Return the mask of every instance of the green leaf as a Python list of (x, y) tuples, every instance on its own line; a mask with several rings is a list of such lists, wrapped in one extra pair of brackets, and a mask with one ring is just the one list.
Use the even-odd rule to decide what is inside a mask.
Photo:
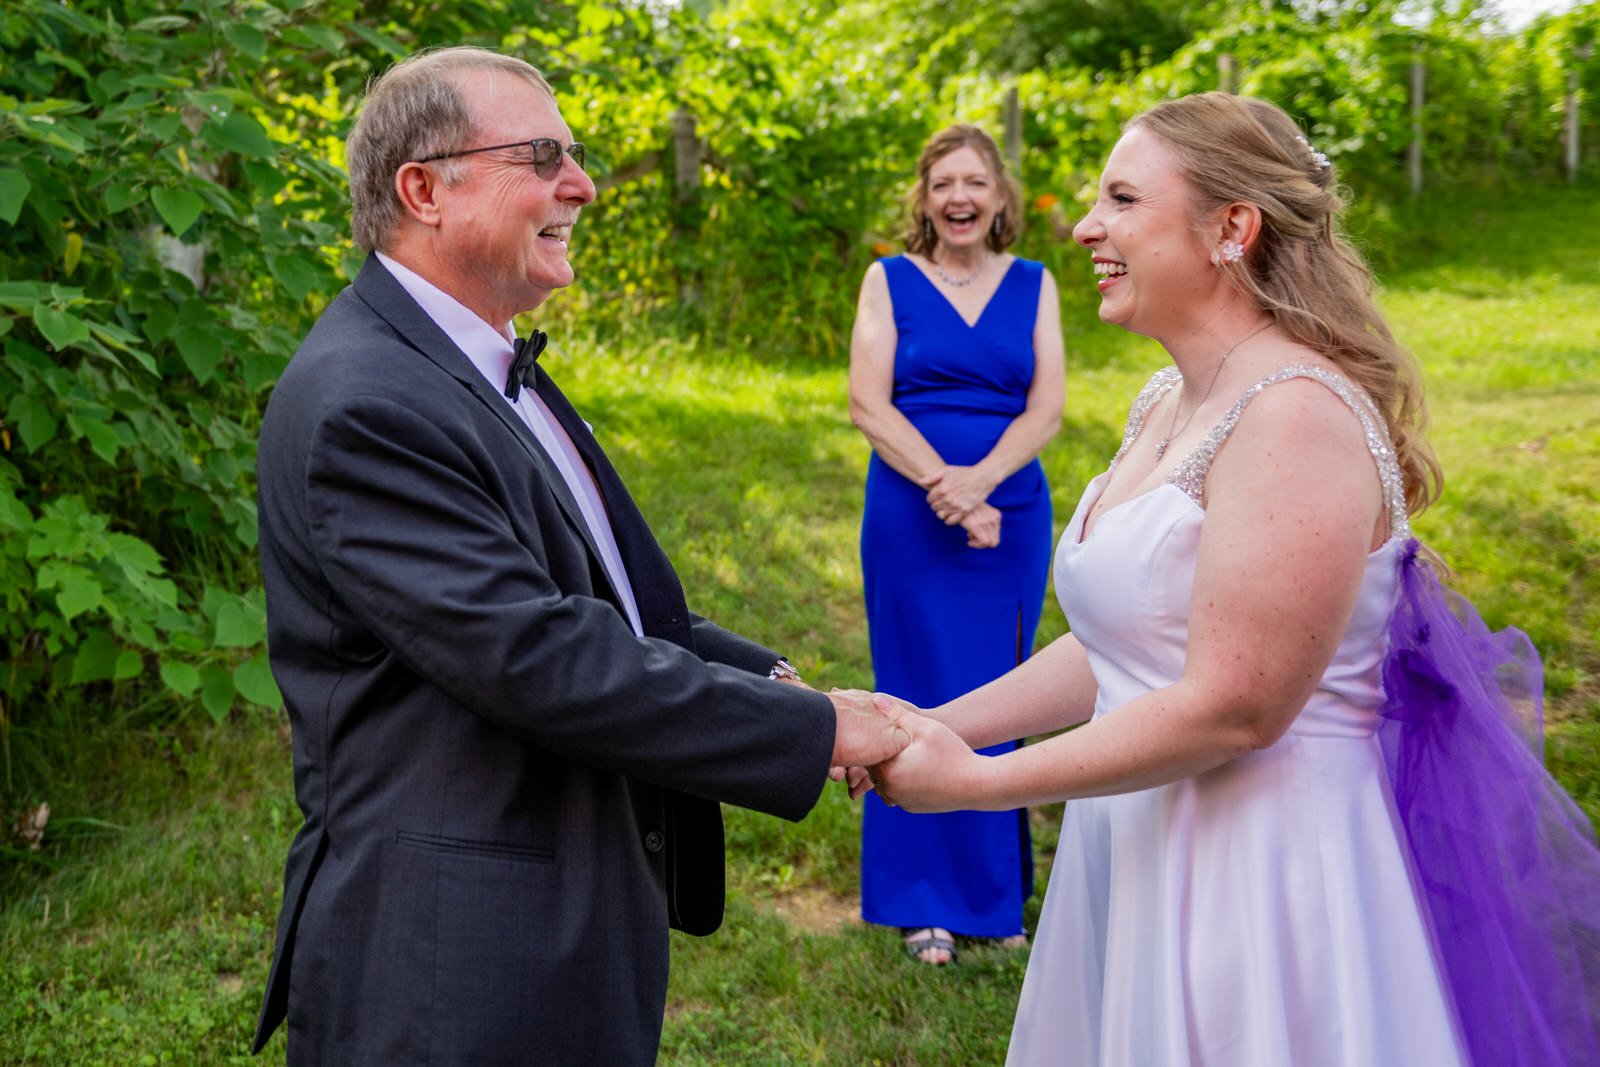
[(58, 350), (89, 339), (90, 335), (89, 327), (74, 314), (41, 302), (33, 307), (34, 322), (46, 339)]
[(103, 629), (95, 629), (89, 633), (76, 649), (72, 659), (70, 684), (78, 685), (110, 679), (114, 676), (120, 651), (118, 644), (109, 632)]
[(223, 356), (223, 345), (213, 326), (184, 324), (172, 330), (172, 337), (187, 367), (199, 382), (204, 383), (209, 381)]
[(0, 220), (12, 225), (17, 221), (22, 207), (31, 188), (31, 181), (19, 170), (0, 171)]
[(234, 670), (233, 679), (239, 693), (246, 699), (263, 706), (275, 709), (283, 705), (282, 696), (273, 678), (267, 656), (258, 655), (242, 663)]
[(66, 417), (67, 424), (75, 435), (88, 441), (92, 450), (102, 459), (108, 463), (114, 463), (120, 447), (120, 442), (113, 428), (103, 419), (76, 412), (69, 412)]
[(249, 181), (263, 198), (272, 198), (288, 184), (288, 177), (275, 165), (254, 160), (248, 160), (243, 163), (243, 169)]
[(216, 628), (213, 645), (220, 648), (235, 647), (256, 647), (265, 637), (264, 626), (239, 600), (230, 600), (222, 603), (217, 613)]
[(224, 34), (235, 47), (253, 60), (260, 61), (266, 53), (266, 37), (259, 29), (246, 23), (229, 22), (223, 29)]
[(203, 210), (204, 202), (198, 195), (188, 189), (159, 187), (151, 190), (151, 199), (156, 209), (173, 233), (180, 236), (192, 226)]
[(103, 589), (98, 581), (80, 568), (63, 568), (60, 583), (61, 587), (56, 597), (57, 605), (63, 616), (68, 620), (100, 606), (104, 600)]
[(31, 311), (37, 303), (50, 298), (50, 287), (42, 282), (32, 281), (0, 281), (0, 306), (5, 306), (20, 310)]
[(16, 425), (24, 446), (31, 452), (37, 453), (58, 433), (59, 423), (48, 405), (36, 396), (24, 393), (15, 397), (9, 410), (10, 418)]
[(201, 673), (201, 696), (202, 704), (215, 721), (221, 722), (231, 709), (236, 692), (233, 676), (228, 670), (215, 666), (207, 666)]
[(160, 666), (160, 675), (163, 683), (181, 696), (187, 698), (192, 696), (200, 685), (200, 672), (187, 662), (162, 659)]
[(237, 110), (207, 125), (207, 139), (224, 149), (243, 156), (256, 157), (271, 157), (275, 150), (273, 144), (263, 127), (251, 116)]
[(269, 270), (272, 275), (297, 302), (303, 300), (307, 294), (315, 288), (320, 279), (319, 273), (314, 265), (307, 261), (303, 253), (294, 255), (272, 255), (268, 257)]
[(103, 202), (109, 213), (114, 214), (119, 213), (143, 201), (147, 194), (147, 190), (141, 186), (117, 182), (109, 186), (102, 195)]
[(144, 665), (142, 656), (137, 651), (130, 649), (124, 649), (117, 657), (112, 676), (115, 680), (124, 680), (136, 677), (143, 673)]
[(396, 59), (404, 58), (407, 53), (407, 48), (393, 38), (369, 27), (358, 23), (351, 23), (348, 28), (354, 33), (370, 44)]

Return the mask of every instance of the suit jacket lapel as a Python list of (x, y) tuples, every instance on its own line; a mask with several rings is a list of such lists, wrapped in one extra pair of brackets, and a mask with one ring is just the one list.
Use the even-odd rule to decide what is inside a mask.
[(595, 441), (593, 434), (541, 365), (536, 365), (536, 391), (571, 439), (594, 476), (601, 493), (646, 632), (693, 647), (684, 593), (670, 562), (607, 456)]
[(397, 332), (414, 350), (441, 368), (471, 392), (506, 429), (535, 463), (571, 524), (580, 535), (597, 563), (602, 557), (574, 496), (552, 459), (503, 397), (495, 393), (471, 362), (373, 255), (369, 255), (354, 283), (356, 294)]

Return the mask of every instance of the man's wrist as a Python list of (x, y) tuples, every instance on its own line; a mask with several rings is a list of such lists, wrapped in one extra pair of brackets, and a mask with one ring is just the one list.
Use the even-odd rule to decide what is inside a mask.
[(769, 671), (768, 678), (772, 680), (798, 683), (803, 681), (797, 669), (786, 658), (779, 658), (773, 665)]

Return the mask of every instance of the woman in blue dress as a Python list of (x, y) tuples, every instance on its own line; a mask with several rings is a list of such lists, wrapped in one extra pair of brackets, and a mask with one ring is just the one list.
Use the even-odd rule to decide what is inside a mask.
[[(1005, 170), (995, 142), (977, 127), (958, 124), (934, 136), (920, 155), (905, 254), (874, 262), (863, 280), (851, 345), (850, 402), (853, 421), (872, 445), (861, 539), (865, 595), (876, 688), (931, 707), (1004, 674), (1030, 655), (1041, 611), (1053, 537), (1050, 498), (1038, 455), (1059, 428), (1064, 400), (1064, 363), (1056, 283), (1043, 266), (1005, 252), (1020, 231), (1021, 189)], [(1021, 908), (1031, 893), (1032, 861), (1025, 810), (910, 815), (870, 797), (863, 817), (862, 912), (865, 921), (901, 928), (912, 958), (934, 965), (955, 961), (954, 934), (1025, 944)]]

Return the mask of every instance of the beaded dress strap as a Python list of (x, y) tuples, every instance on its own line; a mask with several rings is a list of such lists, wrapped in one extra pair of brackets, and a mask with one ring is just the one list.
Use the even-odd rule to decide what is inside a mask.
[[(1308, 378), (1318, 381), (1340, 397), (1361, 423), (1369, 450), (1378, 469), (1389, 516), (1390, 538), (1408, 538), (1411, 534), (1401, 471), (1385, 425), (1366, 393), (1342, 376), (1322, 368), (1308, 365), (1295, 365), (1285, 368), (1252, 385), (1213, 427), (1205, 440), (1184, 458), (1167, 480), (1182, 490), (1204, 509), (1204, 484), (1213, 460), (1234, 429), (1247, 405), (1267, 387), (1297, 378)], [(1146, 392), (1157, 383), (1153, 378)]]
[(1131, 407), (1121, 444), (1110, 465), (1113, 470), (1142, 429), (1149, 409), (1180, 381), (1181, 377), (1176, 367), (1170, 366), (1157, 371), (1141, 390)]

